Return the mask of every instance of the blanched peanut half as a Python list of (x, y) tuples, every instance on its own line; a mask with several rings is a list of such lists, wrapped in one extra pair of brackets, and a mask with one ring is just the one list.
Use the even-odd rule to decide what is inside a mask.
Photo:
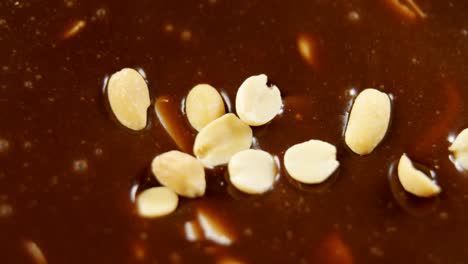
[(163, 185), (180, 195), (191, 198), (199, 197), (204, 195), (206, 186), (205, 172), (203, 166), (200, 161), (188, 154), (174, 150), (159, 155), (154, 158), (152, 162), (152, 171), (158, 181)]
[(199, 84), (190, 90), (186, 98), (185, 106), (185, 110), (189, 123), (198, 131), (200, 130), (209, 123), (216, 119), (225, 114), (225, 108), (223, 100), (220, 94), (216, 89), (211, 86), (207, 84)]
[(175, 211), (177, 207), (178, 203), (178, 196), (173, 191), (166, 187), (154, 187), (144, 191), (138, 195), (136, 202), (137, 202), (137, 206), (138, 212), (142, 217), (149, 218), (159, 217), (167, 215)]
[(410, 159), (404, 153), (400, 159), (398, 166), (398, 177), (400, 182), (405, 190), (410, 193), (419, 197), (430, 197), (439, 194), (441, 190), (435, 181), (421, 171), (415, 168), (412, 163)]
[(272, 120), (275, 116), (281, 112), (282, 102), (280, 91), (277, 86), (272, 85), (270, 88), (267, 84), (267, 76), (263, 74), (255, 76), (251, 76), (244, 81), (238, 90), (236, 97), (236, 110), (240, 119), (250, 126), (260, 126), (265, 124)]
[(201, 130), (196, 137), (193, 150), (197, 158), (207, 167), (213, 167), (219, 165), (228, 163), (232, 156), (238, 152), (244, 150), (249, 149), (252, 143), (252, 129), (233, 114), (226, 114), (210, 123)]
[(450, 151), (454, 154), (455, 160), (464, 170), (468, 170), (468, 128), (462, 131), (456, 138), (452, 144), (449, 148)]
[(365, 155), (371, 153), (384, 137), (387, 131), (390, 122), (391, 112), (391, 102), (388, 95), (377, 90), (371, 88), (363, 91), (358, 95), (354, 102), (349, 118), (345, 133), (345, 142), (352, 151), (360, 155)]
[(120, 71), (113, 74), (109, 80), (107, 90), (108, 99), (112, 110), (114, 114), (120, 123), (130, 129), (135, 130), (140, 130), (146, 127), (147, 121), (147, 109), (150, 104), (150, 99), (148, 87), (144, 79), (135, 69), (125, 68)]
[(267, 152), (260, 150), (249, 149), (237, 153), (230, 159), (228, 166), (229, 175), (231, 183), (238, 189), (243, 192), (251, 194), (260, 194), (265, 192), (272, 188), (277, 172), (277, 168), (273, 157)]
[(339, 163), (336, 159), (336, 147), (326, 142), (318, 140), (309, 140), (309, 141), (291, 146), (286, 152), (284, 156), (284, 164), (287, 172), (292, 178), (300, 182), (308, 184), (316, 184), (321, 183), (331, 176), (338, 167)]

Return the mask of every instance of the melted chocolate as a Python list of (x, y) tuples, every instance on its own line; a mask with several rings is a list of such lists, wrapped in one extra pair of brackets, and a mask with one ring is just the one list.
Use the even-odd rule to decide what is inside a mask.
[[(208, 263), (229, 257), (250, 263), (462, 263), (468, 260), (468, 176), (457, 170), (449, 158), (449, 138), (468, 126), (468, 111), (464, 106), (468, 99), (468, 25), (466, 1), (417, 1), (427, 16), (407, 19), (383, 1), (343, 1), (329, 0), (299, 1), (163, 1), (67, 0), (63, 1), (0, 1), (0, 212), (0, 263), (42, 263), (38, 254), (51, 263)], [(150, 220), (139, 217), (135, 212), (134, 194), (143, 188), (157, 184), (147, 169), (154, 155), (178, 148), (160, 124), (152, 106), (148, 111), (150, 122), (145, 131), (133, 132), (116, 123), (108, 109), (103, 91), (106, 76), (124, 67), (140, 68), (145, 73), (153, 101), (164, 96), (175, 102), (175, 120), (185, 122), (179, 105), (191, 87), (202, 82), (210, 83), (233, 101), (237, 89), (244, 79), (263, 72), (282, 90), (285, 106), (284, 113), (265, 126), (253, 129), (258, 146), (281, 159), (288, 146), (313, 138), (333, 143), (338, 147), (339, 170), (330, 181), (318, 186), (293, 185), (283, 170), (273, 190), (263, 195), (247, 196), (234, 190), (225, 177), (225, 167), (207, 171), (207, 194), (201, 199), (182, 199), (176, 212), (166, 217)], [(359, 157), (346, 148), (342, 135), (353, 94), (369, 86), (392, 94), (394, 108), (391, 127), (385, 139), (371, 155)], [(393, 175), (392, 167), (404, 151), (416, 161), (434, 170), (443, 192), (436, 198), (420, 202), (404, 193)], [(207, 241), (189, 242), (184, 232), (184, 224), (195, 219), (199, 208), (212, 212), (236, 237), (230, 247)], [(312, 45), (308, 56), (302, 57), (297, 48), (298, 38)], [(190, 143), (196, 132), (186, 123), (181, 123), (188, 130), (183, 134)]]

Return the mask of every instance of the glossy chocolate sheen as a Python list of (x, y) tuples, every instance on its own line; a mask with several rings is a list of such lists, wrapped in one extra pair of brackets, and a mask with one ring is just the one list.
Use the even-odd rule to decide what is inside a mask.
[[(122, 1), (109, 0), (0, 1), (0, 263), (180, 263), (220, 263), (228, 257), (247, 263), (465, 263), (468, 259), (468, 175), (456, 169), (449, 157), (449, 138), (468, 126), (468, 63), (468, 1), (454, 1), (416, 0), (426, 16), (408, 17), (391, 6), (390, 1), (338, 0), (288, 1), (229, 1), (225, 0), (173, 1), (156, 0)], [(103, 88), (107, 76), (124, 67), (136, 67), (146, 74), (152, 101), (162, 97), (169, 99), (173, 122), (184, 129), (181, 134), (189, 145), (195, 135), (182, 113), (180, 104), (190, 88), (199, 83), (210, 83), (234, 102), (237, 89), (248, 76), (263, 73), (282, 90), (285, 111), (267, 125), (253, 129), (260, 148), (282, 158), (287, 147), (314, 138), (337, 145), (340, 168), (330, 180), (318, 186), (304, 186), (292, 181), (283, 170), (273, 189), (264, 195), (248, 196), (235, 191), (226, 180), (226, 168), (207, 169), (207, 190), (204, 198), (182, 199), (175, 213), (159, 219), (144, 219), (138, 216), (133, 200), (135, 191), (156, 184), (151, 178), (149, 167), (153, 156), (178, 147), (159, 122), (152, 106), (148, 111), (150, 123), (145, 131), (133, 132), (120, 125), (109, 110)], [(352, 153), (344, 144), (343, 133), (349, 108), (356, 93), (371, 86), (392, 95), (392, 122), (386, 137), (371, 155), (361, 157)], [(395, 180), (394, 165), (403, 153), (435, 172), (443, 192), (436, 198), (420, 200), (406, 194)], [(210, 211), (234, 236), (231, 246), (205, 240), (189, 242), (184, 231), (185, 222), (194, 220), (199, 210)], [(298, 51), (298, 41), (312, 52), (308, 56)]]

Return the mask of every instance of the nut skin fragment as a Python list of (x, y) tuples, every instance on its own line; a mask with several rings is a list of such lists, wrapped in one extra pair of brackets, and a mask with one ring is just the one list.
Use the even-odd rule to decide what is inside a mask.
[(436, 195), (441, 192), (441, 188), (437, 184), (437, 183), (422, 172), (414, 167), (410, 159), (404, 153), (399, 160), (398, 169), (398, 177), (400, 182), (405, 190), (410, 193), (419, 197), (431, 197)]
[(229, 113), (215, 120), (203, 128), (198, 134), (195, 140), (193, 151), (197, 158), (207, 167), (212, 167), (228, 163), (233, 155), (243, 150), (249, 149), (252, 144), (253, 134), (252, 129), (233, 114)]
[(115, 73), (110, 77), (107, 89), (107, 94), (110, 106), (118, 121), (127, 128), (138, 131), (144, 129), (147, 123), (147, 109), (150, 105), (150, 99), (148, 87), (144, 79), (136, 70), (129, 68), (125, 68)]
[(271, 189), (274, 183), (277, 172), (277, 168), (273, 157), (267, 152), (260, 150), (249, 149), (236, 153), (229, 162), (228, 167), (229, 175), (231, 183), (238, 189), (243, 192), (250, 194), (261, 194)]
[(458, 135), (452, 144), (449, 148), (449, 150), (453, 153), (457, 164), (461, 166), (464, 170), (468, 170), (468, 128), (466, 128)]
[(383, 139), (389, 127), (391, 115), (391, 102), (388, 95), (375, 89), (370, 88), (361, 92), (357, 97), (354, 102), (349, 118), (345, 133), (345, 142), (350, 149), (357, 154), (362, 155), (366, 155), (371, 153)]
[(287, 172), (292, 178), (302, 183), (309, 184), (315, 184), (322, 183), (333, 174), (340, 164), (336, 159), (336, 147), (326, 142), (318, 140), (309, 140), (309, 141), (292, 146), (285, 152), (284, 159), (284, 164)]
[(152, 171), (158, 181), (162, 184), (181, 196), (192, 198), (203, 196), (205, 192), (206, 186), (205, 172), (203, 166), (200, 161), (188, 154), (175, 150), (158, 155), (154, 158), (151, 165)]
[(225, 109), (224, 102), (219, 92), (213, 87), (207, 84), (199, 84), (192, 88), (188, 94), (186, 98), (185, 106), (185, 110), (188, 120), (192, 127), (199, 131), (205, 126), (209, 123), (216, 119), (225, 114)]
[(265, 74), (260, 74), (262, 75), (251, 76), (244, 81), (238, 90), (236, 97), (236, 110), (239, 117), (242, 121), (251, 126), (261, 126), (271, 121), (275, 116), (281, 112), (282, 102), (280, 90), (275, 86), (268, 87), (267, 83), (268, 79)]
[(152, 218), (161, 217), (169, 214), (175, 211), (178, 205), (178, 196), (173, 191), (166, 187), (154, 187), (144, 191), (138, 195), (136, 202), (139, 215), (146, 218)]

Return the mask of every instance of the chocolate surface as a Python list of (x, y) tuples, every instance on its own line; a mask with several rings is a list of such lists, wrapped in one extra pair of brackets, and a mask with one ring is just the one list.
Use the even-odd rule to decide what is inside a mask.
[[(179, 1), (150, 0), (132, 1), (99, 0), (31, 1), (0, 1), (0, 222), (0, 263), (41, 263), (37, 251), (50, 263), (217, 263), (229, 257), (248, 263), (463, 263), (468, 260), (468, 177), (449, 160), (449, 138), (468, 126), (468, 74), (468, 2), (462, 0), (444, 1), (417, 1), (425, 17), (408, 18), (391, 8), (387, 1), (338, 1), (334, 0), (294, 1), (227, 1), (223, 0)], [(135, 212), (134, 193), (156, 184), (148, 168), (155, 155), (178, 148), (159, 121), (152, 105), (148, 110), (149, 125), (144, 131), (134, 132), (120, 125), (109, 110), (104, 89), (107, 76), (125, 67), (135, 67), (145, 73), (153, 102), (163, 97), (171, 102), (167, 111), (189, 147), (195, 134), (181, 111), (181, 102), (191, 87), (199, 83), (209, 83), (224, 93), (233, 105), (238, 87), (248, 76), (263, 73), (282, 91), (285, 112), (266, 125), (253, 129), (259, 147), (281, 158), (288, 147), (313, 138), (330, 142), (338, 147), (339, 171), (325, 183), (315, 186), (300, 185), (289, 178), (283, 169), (273, 189), (264, 195), (248, 196), (235, 191), (227, 180), (225, 166), (207, 171), (207, 190), (204, 198), (182, 199), (176, 212), (163, 218), (143, 219)], [(371, 155), (361, 157), (351, 152), (343, 142), (343, 132), (354, 94), (368, 87), (373, 87), (392, 95), (392, 122), (386, 137)], [(442, 193), (436, 198), (420, 200), (404, 193), (395, 177), (394, 167), (402, 153), (407, 153), (413, 160), (435, 171)], [(199, 209), (216, 216), (236, 239), (228, 246), (211, 241), (189, 242), (184, 231), (185, 222), (195, 220)], [(303, 57), (297, 48), (300, 41), (309, 47), (313, 55)]]

